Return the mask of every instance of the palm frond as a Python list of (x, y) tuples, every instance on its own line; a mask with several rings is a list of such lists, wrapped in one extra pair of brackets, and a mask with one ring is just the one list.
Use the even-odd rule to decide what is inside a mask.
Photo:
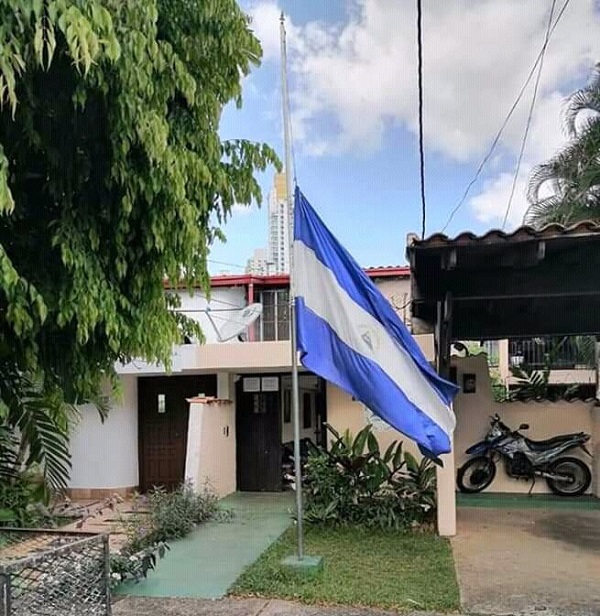
[(577, 125), (577, 121), (581, 113), (589, 111), (600, 114), (600, 65), (597, 64), (586, 86), (578, 90), (569, 97), (563, 112), (563, 118), (565, 127), (568, 135), (574, 137), (578, 136), (579, 131)]

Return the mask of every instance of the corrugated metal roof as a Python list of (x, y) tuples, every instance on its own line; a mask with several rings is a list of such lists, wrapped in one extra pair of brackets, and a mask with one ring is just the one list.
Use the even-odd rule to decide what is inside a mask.
[(407, 239), (408, 249), (412, 247), (429, 247), (453, 245), (460, 246), (472, 244), (490, 244), (510, 242), (514, 243), (536, 239), (552, 239), (560, 237), (574, 237), (600, 234), (600, 224), (593, 221), (584, 221), (568, 226), (554, 223), (539, 229), (528, 226), (522, 226), (509, 233), (497, 229), (493, 229), (480, 236), (468, 231), (461, 233), (452, 239), (441, 233), (435, 233), (424, 239), (420, 238), (414, 234), (410, 234)]

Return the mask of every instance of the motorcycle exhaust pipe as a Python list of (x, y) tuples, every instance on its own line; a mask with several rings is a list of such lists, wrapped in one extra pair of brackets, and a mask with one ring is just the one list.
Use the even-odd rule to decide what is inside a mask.
[(567, 481), (572, 480), (572, 477), (568, 476), (564, 476), (546, 472), (542, 471), (536, 471), (535, 474), (547, 479), (551, 479), (557, 481)]

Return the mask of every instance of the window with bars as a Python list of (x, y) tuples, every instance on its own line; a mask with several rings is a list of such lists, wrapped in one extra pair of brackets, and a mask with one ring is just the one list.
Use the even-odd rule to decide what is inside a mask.
[(290, 339), (290, 330), (289, 289), (274, 289), (259, 292), (259, 300), (263, 307), (263, 311), (261, 317), (257, 323), (258, 335), (255, 337), (260, 341), (278, 341)]

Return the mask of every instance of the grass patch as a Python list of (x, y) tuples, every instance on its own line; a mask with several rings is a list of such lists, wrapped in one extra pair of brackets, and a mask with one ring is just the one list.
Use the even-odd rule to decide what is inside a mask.
[(451, 549), (448, 541), (435, 535), (352, 529), (329, 529), (309, 527), (305, 536), (305, 553), (323, 556), (325, 561), (324, 571), (317, 578), (303, 579), (282, 569), (279, 564), (283, 558), (295, 552), (295, 529), (290, 529), (240, 576), (230, 591), (232, 595), (271, 597), (297, 600), (308, 603), (368, 606), (400, 610), (417, 609), (451, 611), (459, 608), (459, 594)]

